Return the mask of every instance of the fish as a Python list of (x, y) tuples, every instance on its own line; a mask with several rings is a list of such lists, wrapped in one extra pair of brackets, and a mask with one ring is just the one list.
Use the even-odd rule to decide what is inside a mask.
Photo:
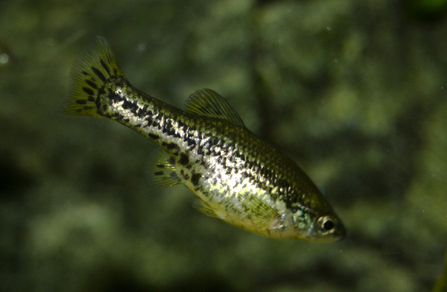
[(98, 36), (82, 51), (74, 63), (70, 75), (70, 86), (67, 105), (65, 110), (66, 114), (103, 117), (116, 121), (146, 137), (161, 148), (154, 156), (150, 163), (151, 181), (157, 186), (173, 186), (182, 183), (198, 197), (193, 206), (206, 215), (220, 219), (233, 225), (264, 236), (281, 239), (300, 239), (310, 241), (329, 242), (343, 239), (346, 233), (344, 225), (320, 191), (307, 175), (294, 161), (259, 138), (247, 128), (239, 115), (222, 96), (210, 89), (197, 90), (188, 97), (184, 110), (174, 107), (139, 90), (129, 83), (118, 63), (116, 57), (107, 41), (102, 37)]

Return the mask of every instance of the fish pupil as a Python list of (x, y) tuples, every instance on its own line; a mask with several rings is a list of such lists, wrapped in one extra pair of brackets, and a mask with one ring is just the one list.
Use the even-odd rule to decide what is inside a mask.
[(327, 220), (329, 221), (327, 221), (323, 223), (323, 227), (325, 231), (328, 231), (334, 228), (335, 225), (333, 221)]

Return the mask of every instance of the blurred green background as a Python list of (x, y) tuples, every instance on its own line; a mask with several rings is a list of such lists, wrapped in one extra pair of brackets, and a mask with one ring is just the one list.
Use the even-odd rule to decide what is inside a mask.
[[(267, 292), (322, 291), (429, 291), (440, 274), (447, 241), (447, 24), (444, 1), (434, 1), (333, 0), (269, 1), (265, 0), (61, 1), (0, 1), (0, 291), (218, 291), (263, 291)], [(147, 159), (157, 148), (151, 142), (119, 124), (105, 119), (62, 115), (71, 64), (95, 35), (103, 35), (114, 49), (124, 71), (134, 86), (166, 102), (181, 107), (190, 93), (204, 87), (212, 88), (228, 99), (251, 130), (292, 157), (322, 189), (347, 227), (348, 236), (344, 241), (330, 244), (274, 240), (250, 233), (199, 213), (191, 207), (194, 195), (184, 187), (161, 188), (148, 185), (146, 179)]]

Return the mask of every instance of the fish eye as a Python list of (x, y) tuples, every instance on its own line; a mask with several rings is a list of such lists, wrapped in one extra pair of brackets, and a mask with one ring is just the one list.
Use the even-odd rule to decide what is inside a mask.
[(327, 233), (332, 233), (335, 229), (336, 224), (335, 223), (333, 219), (329, 216), (322, 216), (317, 220), (317, 224), (321, 232), (322, 233), (326, 234)]
[(333, 221), (329, 220), (323, 223), (323, 229), (327, 231), (330, 231), (335, 225)]

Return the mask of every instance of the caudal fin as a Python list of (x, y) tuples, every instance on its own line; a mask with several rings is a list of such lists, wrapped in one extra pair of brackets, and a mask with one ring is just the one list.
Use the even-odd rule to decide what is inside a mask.
[(104, 89), (110, 77), (115, 76), (125, 76), (117, 63), (115, 56), (108, 43), (103, 37), (97, 36), (92, 41), (77, 58), (71, 70), (70, 79), (71, 85), (68, 97), (68, 104), (65, 113), (73, 115), (81, 115), (100, 116), (97, 112), (97, 106), (102, 93), (106, 93)]

